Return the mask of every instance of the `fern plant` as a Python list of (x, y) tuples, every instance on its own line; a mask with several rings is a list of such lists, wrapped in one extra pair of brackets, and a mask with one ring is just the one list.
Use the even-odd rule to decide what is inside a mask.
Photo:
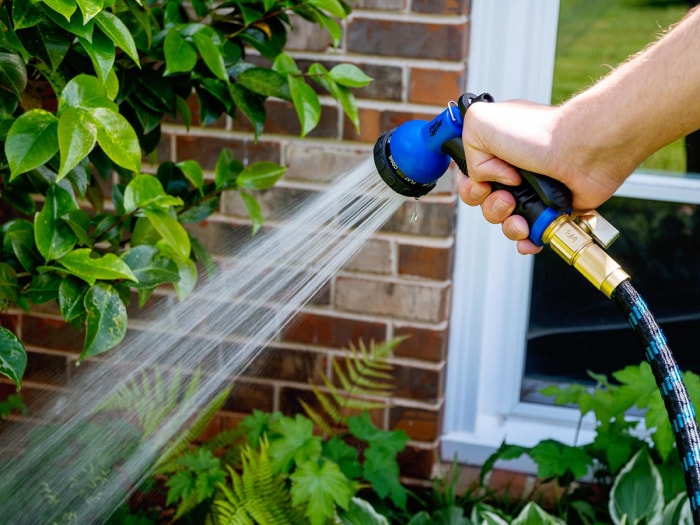
[(314, 408), (302, 400), (300, 402), (309, 418), (328, 436), (336, 433), (335, 429), (347, 427), (348, 417), (354, 413), (384, 408), (387, 404), (386, 399), (394, 389), (392, 372), (393, 366), (387, 361), (394, 349), (405, 337), (399, 337), (380, 343), (370, 342), (368, 348), (361, 339), (356, 347), (351, 343), (348, 348), (349, 354), (342, 360), (332, 360), (332, 367), (334, 375), (341, 387), (337, 387), (332, 378), (321, 371), (321, 380), (324, 390), (315, 385), (310, 385), (320, 408)]

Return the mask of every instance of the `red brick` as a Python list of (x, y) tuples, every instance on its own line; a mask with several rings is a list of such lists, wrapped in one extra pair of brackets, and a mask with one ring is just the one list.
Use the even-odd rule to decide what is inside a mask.
[[(294, 107), (291, 103), (270, 99), (264, 104), (268, 117), (264, 126), (263, 137), (267, 134), (281, 134), (299, 137), (301, 133), (301, 127)], [(316, 127), (306, 136), (310, 137), (338, 138), (338, 111), (336, 107), (322, 105), (320, 120)], [(252, 131), (252, 127), (247, 118), (237, 115), (233, 123), (232, 129), (236, 131)]]
[(471, 5), (471, 0), (414, 0), (412, 4), (412, 11), (423, 13), (453, 15), (470, 13)]
[(348, 23), (346, 32), (347, 36), (347, 50), (351, 53), (371, 54), (377, 56), (393, 56), (455, 61), (460, 61), (465, 59), (467, 55), (469, 31), (466, 23), (452, 24), (405, 22), (398, 20), (386, 20), (368, 19), (357, 16)]
[(395, 406), (391, 408), (390, 415), (389, 427), (394, 430), (402, 430), (406, 432), (412, 441), (431, 442), (437, 440), (441, 432), (439, 414), (435, 411), (431, 411), (408, 407)]
[(392, 375), (394, 376), (395, 388), (392, 395), (398, 398), (412, 399), (432, 403), (437, 403), (443, 394), (442, 373), (438, 371), (406, 366), (395, 366)]
[(304, 383), (314, 381), (318, 382), (320, 378), (320, 372), (325, 369), (326, 356), (317, 352), (272, 347), (267, 346), (255, 360), (252, 370), (256, 378), (267, 378), (275, 380), (294, 381)]
[(33, 351), (29, 350), (27, 354), (27, 365), (24, 376), (23, 381), (28, 381), (50, 385), (62, 385), (66, 383), (68, 377), (66, 356), (55, 355)]
[(382, 240), (370, 239), (361, 247), (359, 252), (344, 266), (344, 270), (381, 274), (392, 274), (394, 267), (392, 255), (392, 246), (390, 242)]
[(437, 248), (417, 245), (405, 244), (399, 245), (399, 264), (398, 269), (400, 275), (410, 275), (438, 280), (446, 280), (451, 278), (452, 272), (453, 252), (452, 248)]
[(367, 344), (371, 341), (383, 341), (386, 337), (386, 324), (382, 323), (351, 319), (320, 314), (302, 312), (296, 316), (283, 332), (282, 340), (293, 342), (341, 348), (347, 348), (350, 343), (356, 344), (360, 339)]
[(461, 94), (465, 91), (465, 73), (462, 71), (447, 71), (430, 69), (412, 68), (409, 90), (409, 102), (428, 104), (442, 104), (446, 106), (449, 101), (457, 100)]
[(37, 346), (72, 352), (78, 352), (82, 351), (84, 336), (79, 332), (63, 321), (59, 320), (29, 316), (24, 316), (23, 321), (23, 342), (27, 345)]
[(394, 355), (398, 357), (416, 358), (428, 361), (436, 362), (444, 360), (446, 357), (449, 332), (448, 328), (436, 329), (420, 328), (407, 325), (396, 325), (395, 330), (395, 336), (408, 336), (394, 350)]
[(422, 479), (426, 480), (431, 478), (433, 469), (437, 456), (437, 452), (436, 448), (425, 449), (416, 447), (409, 444), (397, 457), (400, 467), (401, 476), (412, 478)]
[(238, 378), (235, 383), (232, 391), (224, 405), (223, 410), (231, 412), (242, 412), (249, 413), (255, 410), (259, 410), (269, 412), (273, 410), (274, 389), (273, 385), (254, 382), (246, 382), (243, 378)]
[(280, 150), (278, 144), (261, 141), (255, 144), (253, 140), (243, 141), (231, 138), (195, 135), (179, 135), (176, 139), (177, 160), (180, 161), (192, 159), (196, 159), (205, 170), (213, 170), (221, 150), (228, 149), (232, 151), (234, 158), (250, 163), (257, 161), (264, 160), (275, 162), (280, 162)]

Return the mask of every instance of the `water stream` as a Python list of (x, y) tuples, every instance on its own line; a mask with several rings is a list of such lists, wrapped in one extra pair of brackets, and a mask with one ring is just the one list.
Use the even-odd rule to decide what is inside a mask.
[[(136, 486), (148, 476), (155, 461), (194, 416), (251, 364), (283, 327), (345, 264), (406, 200), (388, 188), (376, 173), (371, 158), (343, 175), (326, 191), (294, 208), (288, 221), (251, 239), (222, 260), (215, 277), (204, 281), (190, 297), (180, 304), (165, 297), (147, 331), (132, 330), (121, 345), (100, 358), (76, 368), (73, 380), (65, 389), (52, 393), (41, 412), (30, 415), (50, 425), (28, 433), (27, 424), (3, 424), (0, 439), (0, 451), (15, 458), (0, 467), (0, 522), (15, 525), (30, 525), (74, 523), (81, 525), (104, 522)], [(132, 392), (134, 412), (151, 413), (157, 428), (134, 436), (136, 426), (106, 416), (98, 410), (125, 392)], [(193, 391), (183, 392), (187, 383), (198, 386)], [(166, 400), (178, 397), (178, 403), (168, 404)], [(196, 370), (202, 372), (194, 380), (192, 372)]]

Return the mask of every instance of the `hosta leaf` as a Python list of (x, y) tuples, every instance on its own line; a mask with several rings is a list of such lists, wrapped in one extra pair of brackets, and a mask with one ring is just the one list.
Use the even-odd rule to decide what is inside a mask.
[(281, 178), (284, 173), (286, 168), (270, 161), (261, 161), (249, 165), (238, 175), (237, 182), (240, 188), (252, 190), (260, 190), (270, 188)]
[(343, 474), (335, 463), (323, 459), (320, 464), (315, 461), (308, 461), (299, 466), (290, 477), (292, 481), (291, 493), (293, 506), (300, 506), (305, 503), (307, 509), (305, 513), (312, 525), (322, 525), (328, 522), (335, 514), (335, 505), (346, 510), (355, 491), (354, 486)]
[(136, 277), (127, 264), (115, 254), (108, 253), (100, 257), (93, 257), (93, 253), (91, 249), (87, 248), (80, 248), (72, 251), (61, 258), (58, 261), (63, 267), (73, 275), (83, 280), (93, 286), (97, 280), (114, 280), (125, 279), (131, 281), (138, 281)]
[(0, 327), (0, 373), (10, 379), (19, 389), (26, 368), (27, 360), (27, 353), (22, 343), (15, 334), (3, 327)]
[(122, 340), (126, 333), (127, 325), (127, 313), (126, 308), (118, 293), (111, 285), (104, 283), (97, 283), (87, 291), (84, 301), (86, 313), (85, 330), (86, 334), (84, 346), (79, 358), (81, 360), (97, 355), (114, 347)]
[(51, 113), (45, 110), (35, 109), (22, 114), (14, 122), (10, 128), (5, 143), (5, 154), (9, 164), (11, 175), (11, 181), (19, 175), (43, 165), (51, 159), (58, 151), (58, 119)]
[(92, 109), (90, 116), (97, 126), (97, 141), (104, 152), (113, 162), (127, 169), (139, 173), (141, 166), (141, 150), (137, 135), (130, 123), (118, 112), (108, 108), (101, 107)]
[(95, 18), (95, 22), (102, 31), (116, 46), (120, 48), (140, 67), (138, 52), (132, 34), (124, 23), (115, 15), (108, 11), (102, 10)]
[(88, 155), (95, 145), (97, 134), (97, 128), (86, 110), (80, 108), (70, 107), (60, 114), (58, 126), (58, 135), (60, 158), (60, 165), (57, 177), (57, 181), (61, 179), (82, 160)]
[(166, 68), (164, 74), (167, 75), (184, 72), (191, 72), (195, 67), (197, 60), (197, 52), (193, 46), (184, 38), (180, 34), (176, 28), (172, 28), (166, 35), (164, 40), (163, 47), (165, 58)]
[(608, 508), (612, 519), (617, 524), (625, 514), (630, 523), (639, 523), (646, 522), (662, 514), (664, 504), (663, 493), (663, 483), (658, 471), (649, 457), (646, 449), (641, 449), (623, 468), (615, 480), (610, 495)]
[(159, 209), (166, 209), (172, 206), (177, 206), (183, 204), (182, 200), (167, 194), (164, 189), (160, 181), (155, 176), (147, 174), (143, 174), (137, 176), (129, 183), (124, 192), (123, 201), (123, 205), (125, 213), (131, 213), (140, 208)]
[(37, 248), (47, 262), (62, 257), (71, 251), (77, 240), (76, 236), (68, 224), (61, 219), (62, 216), (78, 208), (77, 203), (69, 192), (58, 185), (52, 184), (47, 191), (45, 200), (42, 210), (35, 215), (34, 228), (34, 235)]
[(27, 84), (27, 72), (24, 62), (19, 55), (8, 53), (0, 53), (0, 87), (11, 92), (18, 98), (23, 94)]
[(313, 90), (304, 80), (294, 76), (288, 75), (288, 80), (292, 99), (301, 127), (301, 135), (304, 136), (316, 127), (320, 119), (321, 107), (318, 96)]

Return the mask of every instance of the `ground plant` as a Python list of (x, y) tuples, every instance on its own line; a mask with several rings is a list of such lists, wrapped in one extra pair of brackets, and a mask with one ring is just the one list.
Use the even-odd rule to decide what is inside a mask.
[[(47, 0), (31, 1), (8, 0), (0, 4), (0, 162), (1, 205), (5, 219), (0, 228), (0, 306), (29, 310), (33, 304), (56, 302), (64, 320), (85, 333), (80, 361), (115, 347), (126, 334), (128, 298), (134, 291), (141, 306), (158, 287), (171, 286), (181, 301), (192, 292), (202, 268), (213, 268), (208, 254), (183, 225), (202, 221), (216, 211), (222, 191), (239, 191), (255, 232), (264, 220), (252, 191), (270, 187), (285, 173), (282, 166), (266, 161), (245, 165), (228, 150), (221, 150), (213, 173), (205, 172), (195, 160), (159, 161), (156, 154), (164, 119), (177, 120), (189, 128), (194, 122), (207, 125), (226, 115), (247, 121), (256, 138), (263, 132), (267, 116), (264, 101), (274, 98), (289, 102), (296, 110), (303, 136), (316, 126), (322, 113), (317, 90), (334, 98), (357, 127), (358, 115), (352, 88), (364, 86), (371, 80), (352, 64), (338, 64), (329, 69), (316, 62), (303, 70), (284, 49), (294, 20), (306, 19), (338, 41), (342, 33), (339, 21), (351, 11), (343, 0)], [(28, 356), (21, 341), (8, 329), (0, 327), (0, 373), (20, 387)]]

